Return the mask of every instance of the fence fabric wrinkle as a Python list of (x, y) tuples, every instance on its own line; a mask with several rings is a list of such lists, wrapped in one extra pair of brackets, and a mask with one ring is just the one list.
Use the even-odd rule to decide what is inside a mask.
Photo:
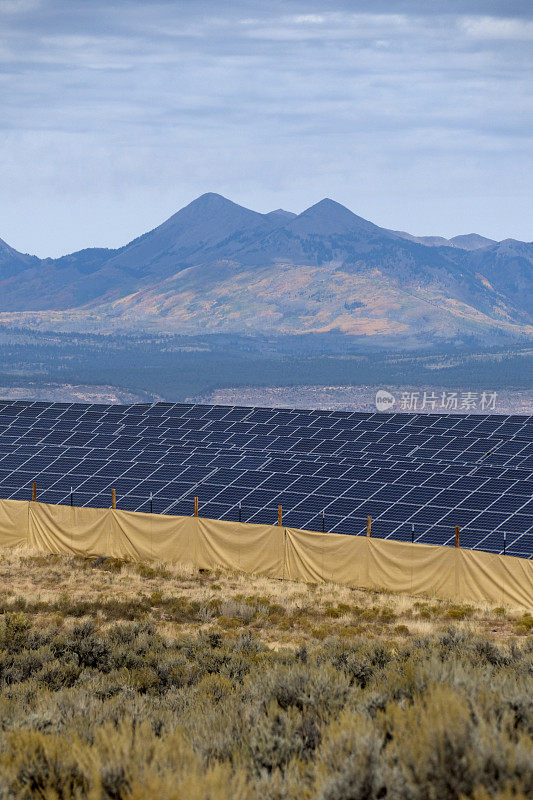
[(280, 579), (297, 580), (313, 583), (329, 581), (354, 588), (362, 588), (425, 596), (465, 603), (472, 602), (516, 606), (529, 610), (533, 609), (533, 560), (464, 549), (339, 534), (310, 532), (280, 526), (221, 521), (194, 517), (183, 517), (106, 509), (53, 505), (31, 501), (0, 500), (0, 547), (14, 547), (26, 544), (42, 552), (86, 556), (107, 556), (138, 562), (151, 560), (191, 564), (199, 568), (215, 569), (220, 567)]

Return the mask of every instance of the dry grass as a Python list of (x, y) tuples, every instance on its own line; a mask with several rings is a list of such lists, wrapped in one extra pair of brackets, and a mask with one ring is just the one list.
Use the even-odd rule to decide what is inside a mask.
[(309, 586), (219, 571), (52, 556), (23, 551), (5, 551), (0, 558), (0, 800), (350, 800), (522, 800), (533, 795), (533, 652), (532, 617), (511, 609), (493, 609), (347, 589), (332, 585)]
[(0, 556), (0, 611), (24, 611), (45, 625), (57, 625), (85, 617), (93, 619), (102, 625), (121, 620), (143, 620), (151, 622), (163, 634), (170, 637), (199, 631), (250, 631), (271, 648), (296, 647), (332, 636), (348, 639), (357, 636), (386, 641), (400, 641), (413, 636), (437, 634), (453, 622), (458, 629), (475, 631), (495, 640), (506, 641), (528, 634), (532, 627), (531, 617), (519, 609), (491, 607), (479, 604), (461, 605), (443, 601), (348, 588), (333, 584), (309, 585), (218, 570), (199, 570), (189, 565), (133, 564), (110, 558), (89, 559), (43, 554), (26, 549), (4, 550)]

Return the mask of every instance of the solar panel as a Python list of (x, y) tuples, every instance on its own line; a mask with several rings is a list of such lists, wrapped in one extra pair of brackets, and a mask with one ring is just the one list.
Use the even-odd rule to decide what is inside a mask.
[(72, 487), (76, 504), (109, 507), (111, 486), (117, 490), (119, 508), (148, 511), (150, 492), (155, 513), (192, 514), (195, 496), (200, 498), (200, 514), (236, 521), (241, 503), (241, 519), (274, 523), (277, 504), (283, 504), (285, 524), (355, 534), (365, 532), (367, 514), (373, 517), (373, 536), (452, 545), (455, 525), (462, 527), (462, 545), (531, 558), (533, 554), (533, 417), (361, 413), (163, 403), (120, 406), (1, 401), (0, 406), (0, 497), (29, 498), (33, 481), (37, 480), (39, 500), (68, 504)]

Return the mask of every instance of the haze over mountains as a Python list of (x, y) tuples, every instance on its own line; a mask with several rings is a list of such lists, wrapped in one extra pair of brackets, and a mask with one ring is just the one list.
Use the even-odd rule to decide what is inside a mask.
[(280, 209), (264, 215), (245, 208), (211, 192), (196, 199), (158, 227), (116, 250), (91, 248), (56, 259), (42, 259), (17, 252), (0, 239), (0, 322), (65, 330), (154, 330), (174, 332), (309, 333), (336, 331), (405, 346), (426, 346), (432, 342), (467, 342), (526, 341), (533, 338), (533, 244), (509, 239), (498, 242), (473, 234), (451, 238), (425, 237), (384, 229), (360, 217), (332, 200), (324, 199), (298, 215)]

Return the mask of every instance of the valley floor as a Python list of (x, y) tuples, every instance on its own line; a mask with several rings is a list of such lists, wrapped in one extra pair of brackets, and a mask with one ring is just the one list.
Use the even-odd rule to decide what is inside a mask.
[[(231, 406), (236, 405), (267, 407), (376, 412), (376, 392), (382, 388), (394, 396), (396, 402), (386, 411), (408, 413), (437, 413), (525, 415), (533, 415), (533, 390), (499, 390), (487, 409), (490, 392), (482, 403), (482, 391), (470, 392), (474, 396), (463, 406), (462, 394), (467, 394), (465, 390), (457, 390), (457, 408), (449, 399), (453, 389), (436, 386), (334, 386), (307, 385), (303, 386), (239, 387), (220, 388), (202, 395), (192, 395), (183, 400), (190, 402)], [(155, 402), (165, 399), (155, 394), (140, 391), (134, 392), (119, 387), (44, 383), (24, 386), (0, 386), (0, 398), (7, 400), (33, 400), (37, 401), (117, 404), (127, 405), (137, 403)], [(427, 398), (435, 397), (434, 401), (424, 403), (424, 392)]]
[(376, 393), (380, 390), (385, 390), (394, 396), (395, 402), (389, 409), (378, 409), (390, 412), (427, 413), (533, 415), (533, 389), (486, 391), (484, 400), (482, 390), (468, 392), (463, 388), (454, 389), (435, 385), (383, 385), (371, 386), (297, 386), (245, 387), (225, 388), (216, 390), (197, 398), (190, 398), (197, 402), (211, 404), (334, 410), (376, 412)]
[(53, 384), (43, 383), (34, 385), (18, 386), (14, 385), (8, 386), (0, 386), (0, 398), (7, 400), (31, 400), (49, 402), (67, 402), (129, 405), (134, 403), (155, 402), (162, 399), (155, 395), (150, 395), (144, 392), (132, 392), (119, 387), (109, 386), (100, 386), (69, 384)]

